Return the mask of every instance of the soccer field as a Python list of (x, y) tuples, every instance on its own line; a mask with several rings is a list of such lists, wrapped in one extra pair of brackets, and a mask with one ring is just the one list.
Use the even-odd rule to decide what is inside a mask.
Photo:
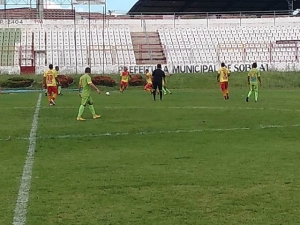
[[(300, 110), (298, 89), (260, 89), (259, 103), (245, 102), (247, 91), (245, 87), (231, 89), (231, 99), (225, 102), (217, 85), (215, 89), (180, 89), (172, 90), (174, 94), (165, 96), (163, 101), (153, 101), (151, 95), (131, 87), (122, 94), (111, 90), (111, 96), (93, 94), (95, 109), (103, 118), (94, 121), (87, 107), (83, 116), (87, 120), (82, 122), (76, 121), (79, 99), (76, 92), (64, 92), (64, 96), (58, 98), (55, 107), (48, 106), (47, 97), (43, 96), (40, 105), (38, 101), (41, 93), (4, 94), (0, 96), (1, 111), (0, 148), (0, 181), (1, 185), (0, 206), (0, 225), (12, 224), (22, 175), (30, 142), (36, 141), (34, 157), (29, 159), (33, 164), (32, 176), (27, 178), (31, 181), (31, 185), (26, 217), (28, 225), (76, 224), (80, 225), (117, 224), (171, 225), (194, 224), (208, 225), (233, 224), (298, 224), (300, 220), (300, 182), (299, 165), (300, 161), (299, 116)], [(33, 124), (34, 115), (37, 116), (37, 124)], [(29, 133), (36, 128), (36, 136)]]

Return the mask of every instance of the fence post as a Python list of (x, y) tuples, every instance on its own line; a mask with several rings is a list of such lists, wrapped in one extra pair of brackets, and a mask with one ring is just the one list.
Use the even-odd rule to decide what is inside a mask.
[(240, 27), (242, 24), (242, 12), (240, 12)]
[(173, 25), (174, 29), (176, 26), (176, 13), (174, 13), (173, 22), (174, 20)]

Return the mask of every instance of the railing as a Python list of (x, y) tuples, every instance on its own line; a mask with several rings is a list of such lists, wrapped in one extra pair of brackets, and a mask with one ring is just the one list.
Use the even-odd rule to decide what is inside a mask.
[[(281, 11), (244, 11), (236, 12), (238, 11), (218, 12), (194, 12), (190, 13), (186, 12), (182, 13), (178, 12), (164, 12), (163, 14), (155, 12), (132, 13), (124, 15), (106, 15), (105, 18), (108, 19), (142, 19), (146, 20), (165, 19), (170, 19), (174, 20), (181, 19), (230, 19), (263, 18), (269, 18), (288, 17), (293, 16), (292, 12), (287, 10), (283, 10)], [(43, 13), (44, 19), (75, 19), (75, 17), (82, 19), (96, 19), (103, 20), (103, 12), (76, 12), (76, 9), (44, 9)], [(19, 8), (17, 9), (0, 9), (0, 19), (34, 19), (39, 18), (39, 13), (36, 8)]]
[[(150, 44), (148, 35), (146, 25), (146, 23), (144, 19), (142, 19), (143, 23), (143, 29), (146, 39), (146, 40), (148, 47)], [(148, 51), (151, 61), (152, 59), (152, 51), (149, 47)]]

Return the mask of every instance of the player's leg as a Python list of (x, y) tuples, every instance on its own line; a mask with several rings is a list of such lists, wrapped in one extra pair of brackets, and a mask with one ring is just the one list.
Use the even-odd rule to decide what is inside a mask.
[(220, 85), (220, 86), (224, 100), (226, 100), (226, 95), (225, 82), (221, 82)]
[(77, 120), (79, 121), (83, 121), (86, 120), (82, 118), (83, 113), (86, 105), (89, 98), (90, 97), (87, 97), (83, 96), (85, 97), (81, 97), (81, 104), (78, 111)]
[(255, 85), (254, 86), (254, 90), (255, 102), (259, 101), (258, 100), (258, 84), (257, 84)]
[(150, 92), (151, 94), (152, 90), (152, 85), (149, 83), (145, 85), (144, 90)]
[(160, 98), (161, 101), (162, 99), (163, 94), (162, 87), (162, 83), (158, 83), (158, 87)]
[(157, 87), (157, 83), (155, 82), (153, 82), (153, 88), (152, 92), (154, 101), (156, 100), (156, 95)]
[(51, 102), (52, 96), (52, 87), (51, 86), (47, 86), (47, 95), (49, 103), (51, 106), (53, 105), (52, 100)]
[(55, 105), (55, 99), (56, 99), (58, 94), (58, 90), (57, 86), (52, 86), (54, 87), (51, 87), (53, 95), (52, 94), (51, 100), (50, 100), (53, 105)]
[(58, 87), (58, 95), (63, 95), (61, 91), (62, 90), (62, 86), (60, 84)]
[(144, 87), (144, 90), (147, 91), (148, 91), (148, 85), (147, 83)]
[(90, 110), (93, 116), (93, 119), (96, 119), (101, 117), (101, 116), (96, 114), (93, 104), (93, 101), (90, 95), (87, 102), (89, 106), (89, 110)]
[(251, 97), (253, 89), (253, 85), (250, 83), (249, 87), (250, 89), (246, 98), (247, 103), (248, 102), (250, 97)]
[(48, 95), (48, 91), (47, 88), (48, 87), (44, 88), (44, 95), (47, 96)]
[(121, 93), (123, 90), (123, 82), (121, 80), (120, 87), (119, 91), (120, 90)]
[(128, 85), (128, 82), (124, 82), (123, 87), (123, 92), (126, 88), (127, 90)]
[(226, 96), (227, 101), (229, 98), (229, 89), (228, 88), (229, 84), (230, 83), (226, 82), (225, 86)]
[(165, 85), (165, 89), (168, 94), (172, 94), (172, 93)]
[(149, 84), (149, 90), (150, 94), (152, 94), (153, 84)]
[(167, 92), (164, 86), (162, 86), (162, 90), (165, 96), (167, 93)]

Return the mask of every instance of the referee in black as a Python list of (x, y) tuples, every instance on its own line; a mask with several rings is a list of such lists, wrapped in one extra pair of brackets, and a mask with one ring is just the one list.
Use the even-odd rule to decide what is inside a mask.
[(155, 102), (156, 100), (156, 92), (157, 88), (158, 88), (160, 95), (160, 100), (162, 100), (162, 81), (164, 80), (165, 85), (166, 83), (164, 70), (163, 72), (161, 64), (157, 64), (157, 69), (154, 70), (152, 74), (152, 82), (153, 88), (152, 92), (154, 100)]

